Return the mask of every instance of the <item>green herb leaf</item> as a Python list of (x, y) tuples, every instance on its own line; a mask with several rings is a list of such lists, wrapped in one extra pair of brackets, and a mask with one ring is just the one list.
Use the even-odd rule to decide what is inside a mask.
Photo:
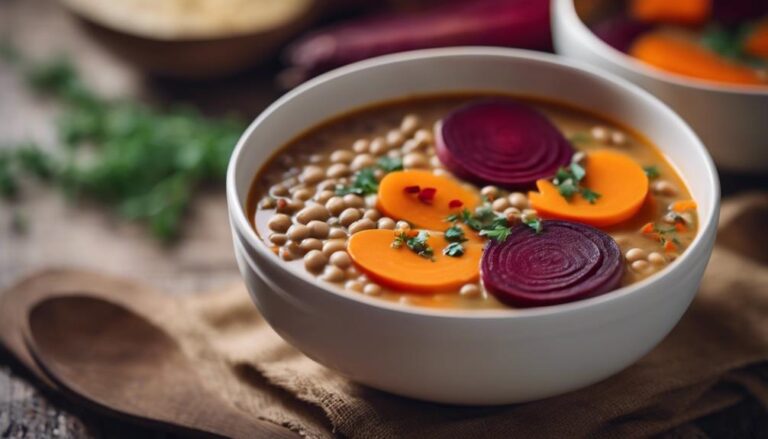
[(587, 188), (582, 187), (580, 192), (581, 196), (591, 204), (594, 204), (601, 195)]
[(452, 242), (443, 249), (443, 254), (452, 257), (459, 257), (464, 254), (465, 250), (462, 244), (458, 242)]
[(660, 176), (660, 172), (657, 166), (653, 165), (647, 165), (649, 166), (644, 166), (643, 169), (648, 178), (652, 180), (657, 178)]
[(501, 226), (497, 226), (490, 229), (485, 229), (479, 232), (481, 236), (485, 236), (496, 241), (501, 242), (505, 241), (508, 237), (511, 231), (510, 227)]
[(579, 194), (591, 204), (594, 204), (601, 195), (582, 186), (580, 182), (586, 177), (586, 171), (584, 167), (578, 163), (574, 162), (567, 167), (560, 167), (556, 173), (552, 182), (557, 188), (560, 195), (567, 200), (571, 201), (574, 195)]
[(407, 239), (407, 233), (404, 231), (401, 231), (397, 232), (393, 241), (391, 245), (392, 248), (397, 249), (402, 248), (402, 247), (405, 243)]
[(16, 174), (12, 166), (11, 158), (7, 152), (3, 150), (0, 150), (0, 196), (7, 199), (11, 199), (18, 195), (19, 187)]
[(401, 158), (397, 158), (385, 156), (380, 158), (377, 162), (378, 167), (386, 172), (390, 172), (399, 171), (403, 170), (403, 163)]
[(585, 169), (579, 164), (577, 163), (572, 163), (570, 166), (570, 170), (572, 175), (573, 175), (576, 182), (579, 182), (585, 177), (586, 173)]
[(338, 186), (336, 190), (336, 194), (339, 195), (353, 194), (361, 196), (372, 194), (376, 194), (378, 191), (378, 183), (375, 176), (373, 168), (363, 168), (356, 174), (351, 186)]
[(409, 249), (417, 254), (422, 257), (433, 260), (434, 251), (432, 247), (428, 245), (427, 241), (430, 235), (425, 231), (421, 230), (423, 231), (419, 231), (417, 235), (406, 239), (406, 244)]
[(463, 229), (457, 225), (453, 225), (444, 231), (444, 237), (447, 241), (452, 242), (463, 242), (467, 240), (464, 233)]
[(48, 180), (52, 178), (54, 174), (53, 164), (51, 156), (47, 154), (33, 144), (25, 144), (15, 149), (15, 155), (21, 169), (30, 174), (34, 175), (40, 179), (44, 180)]
[(576, 184), (575, 185), (572, 179), (568, 179), (557, 185), (558, 191), (563, 197), (570, 201), (575, 193), (576, 194), (579, 190)]
[(532, 229), (537, 233), (535, 234), (540, 234), (543, 230), (543, 223), (541, 219), (537, 217), (536, 218), (532, 218), (527, 220), (523, 220), (523, 223)]

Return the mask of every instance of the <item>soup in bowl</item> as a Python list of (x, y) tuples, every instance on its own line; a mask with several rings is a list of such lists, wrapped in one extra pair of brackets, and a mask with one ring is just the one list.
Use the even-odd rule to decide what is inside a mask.
[(618, 372), (652, 348), (676, 323), (695, 294), (714, 240), (719, 192), (714, 166), (696, 137), (679, 117), (646, 93), (614, 77), (551, 56), (507, 49), (455, 48), (392, 55), (346, 67), (312, 80), (278, 100), (251, 125), (233, 155), (228, 178), (228, 200), (238, 263), (257, 306), (278, 333), (311, 358), (359, 382), (394, 393), (433, 401), (462, 404), (495, 404), (532, 400), (579, 388)]

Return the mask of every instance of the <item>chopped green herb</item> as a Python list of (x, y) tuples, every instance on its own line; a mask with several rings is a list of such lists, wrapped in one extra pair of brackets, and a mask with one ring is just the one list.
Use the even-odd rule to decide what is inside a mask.
[(16, 172), (12, 166), (11, 156), (5, 150), (0, 150), (0, 196), (7, 199), (13, 198), (17, 195), (19, 190)]
[(53, 164), (51, 156), (42, 151), (39, 147), (33, 144), (26, 144), (15, 149), (15, 155), (20, 167), (26, 172), (33, 175), (42, 180), (48, 180), (52, 178), (54, 174)]
[(380, 158), (377, 162), (378, 167), (386, 172), (390, 172), (399, 171), (403, 170), (403, 163), (401, 158), (398, 158), (385, 156)]
[(422, 257), (433, 260), (434, 252), (433, 248), (429, 245), (427, 241), (430, 235), (425, 231), (421, 230), (417, 235), (406, 239), (406, 244), (409, 249), (417, 254)]
[(363, 196), (377, 193), (378, 189), (378, 183), (375, 176), (373, 168), (363, 168), (355, 176), (354, 180), (350, 186), (338, 186), (336, 190), (336, 194), (339, 195), (353, 194)]
[(457, 225), (453, 225), (444, 231), (444, 236), (447, 241), (452, 242), (463, 242), (467, 240), (464, 233), (463, 229)]
[(395, 237), (391, 245), (392, 248), (397, 249), (402, 248), (402, 247), (405, 243), (408, 237), (406, 232), (401, 230), (401, 231), (396, 232)]
[(464, 254), (465, 250), (462, 244), (458, 242), (452, 242), (443, 249), (443, 254), (452, 257), (459, 257)]
[(566, 168), (561, 166), (556, 173), (553, 183), (558, 189), (558, 193), (570, 202), (574, 195), (579, 194), (591, 204), (594, 204), (601, 195), (585, 187), (581, 186), (581, 181), (586, 177), (586, 171), (579, 163), (573, 162)]
[(652, 180), (657, 178), (660, 176), (660, 172), (657, 166), (653, 165), (647, 165), (649, 166), (644, 166), (643, 169), (647, 177)]
[(496, 241), (501, 242), (505, 241), (508, 237), (511, 231), (509, 227), (498, 225), (492, 228), (483, 230), (478, 233), (482, 236), (485, 236)]
[(532, 218), (527, 220), (523, 220), (523, 223), (532, 229), (538, 234), (542, 232), (543, 230), (543, 223), (541, 219), (537, 217), (536, 218)]

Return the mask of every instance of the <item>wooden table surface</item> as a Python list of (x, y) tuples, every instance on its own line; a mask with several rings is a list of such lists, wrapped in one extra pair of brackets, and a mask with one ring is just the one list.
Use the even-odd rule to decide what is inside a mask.
[[(19, 203), (0, 202), (0, 288), (6, 287), (22, 276), (47, 267), (70, 267), (87, 268), (140, 279), (173, 294), (187, 294), (237, 282), (239, 278), (232, 252), (222, 188), (201, 194), (189, 216), (185, 237), (177, 246), (165, 247), (153, 242), (140, 227), (121, 222), (98, 208), (68, 202), (55, 190), (25, 184), (23, 198)], [(53, 0), (0, 0), (0, 38), (9, 39), (30, 56), (44, 58), (64, 53), (80, 67), (89, 84), (106, 95), (138, 97), (156, 102), (189, 102), (212, 114), (235, 111), (248, 121), (281, 93), (273, 85), (275, 63), (234, 78), (207, 83), (188, 83), (146, 79), (104, 50), (81, 31), (77, 22)], [(147, 431), (86, 411), (38, 390), (33, 380), (4, 352), (0, 352), (0, 438), (31, 438), (48, 437), (79, 438), (166, 437), (163, 433)], [(53, 122), (57, 109), (52, 103), (30, 94), (16, 73), (0, 63), (0, 148), (31, 139), (46, 148), (56, 148), (56, 135)], [(747, 402), (728, 411), (702, 420), (679, 434), (721, 437), (768, 436), (767, 413), (754, 403)], [(765, 179), (726, 176), (723, 187), (728, 192), (768, 186)], [(12, 219), (17, 212), (28, 219), (29, 229), (24, 235), (13, 232)]]

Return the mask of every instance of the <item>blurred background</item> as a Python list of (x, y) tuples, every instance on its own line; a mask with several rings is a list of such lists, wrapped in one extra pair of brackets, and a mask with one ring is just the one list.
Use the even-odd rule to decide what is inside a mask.
[[(208, 290), (239, 281), (232, 252), (222, 183), (228, 157), (240, 133), (258, 113), (288, 89), (324, 71), (371, 56), (419, 48), (459, 45), (496, 45), (551, 51), (548, 0), (391, 0), (374, 2), (353, 0), (0, 0), (0, 289), (36, 270), (54, 267), (77, 267), (131, 277), (176, 294)], [(0, 437), (134, 437), (151, 433), (75, 410), (62, 401), (50, 401), (34, 389), (4, 353), (0, 357)], [(766, 176), (723, 173), (724, 194), (768, 187)], [(738, 415), (748, 420), (763, 413), (754, 408), (743, 409)]]

